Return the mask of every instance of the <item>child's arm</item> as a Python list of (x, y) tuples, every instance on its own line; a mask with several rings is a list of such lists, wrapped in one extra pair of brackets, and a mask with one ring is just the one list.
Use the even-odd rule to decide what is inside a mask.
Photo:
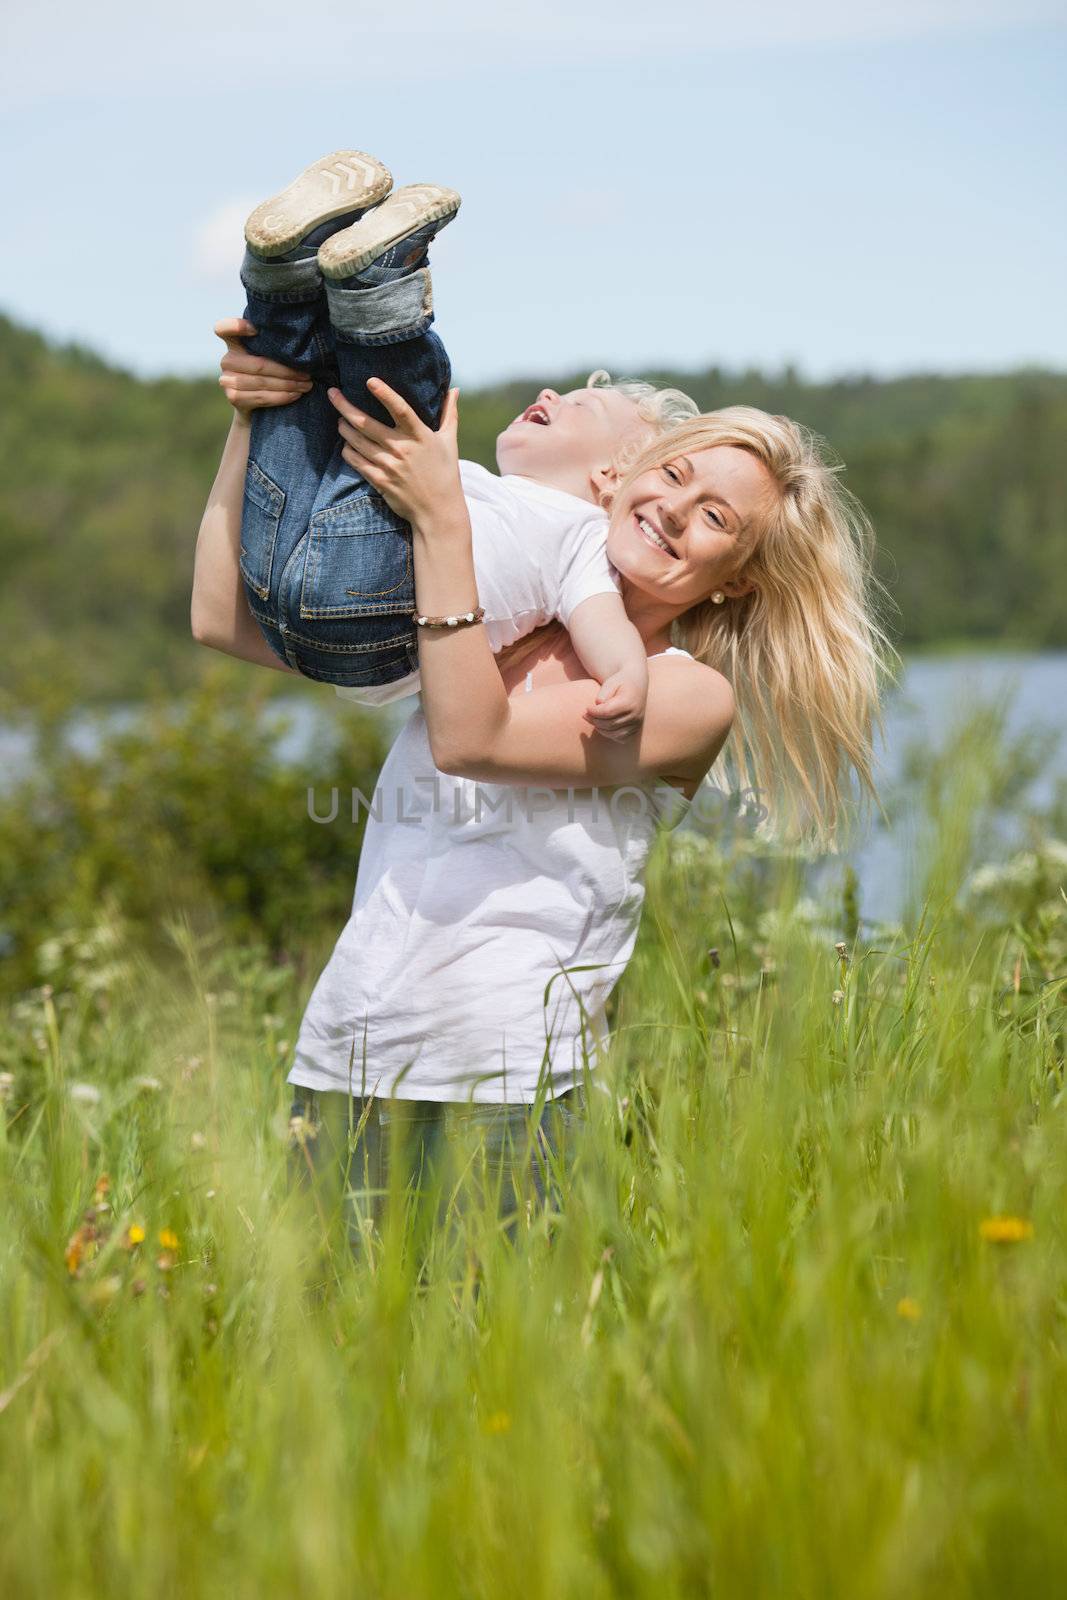
[(628, 617), (620, 595), (605, 593), (590, 595), (575, 607), (567, 626), (576, 653), (589, 675), (599, 680), (601, 687), (586, 715), (587, 720), (604, 736), (619, 739), (629, 737), (639, 729), (644, 716), (648, 687), (647, 653), (640, 634)]

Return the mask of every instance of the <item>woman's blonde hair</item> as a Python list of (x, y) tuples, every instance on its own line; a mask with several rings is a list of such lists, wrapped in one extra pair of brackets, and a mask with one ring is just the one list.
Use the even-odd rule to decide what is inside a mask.
[(872, 572), (873, 530), (862, 505), (839, 481), (840, 468), (817, 436), (791, 420), (747, 406), (735, 406), (695, 417), (648, 442), (628, 464), (611, 502), (641, 474), (676, 458), (724, 444), (746, 450), (765, 466), (777, 490), (768, 509), (741, 536), (752, 546), (740, 572), (754, 587), (744, 598), (700, 602), (673, 623), (675, 641), (724, 675), (732, 686), (737, 711), (731, 733), (713, 772), (743, 790), (753, 789), (770, 812), (769, 827), (778, 838), (803, 840), (832, 849), (847, 816), (852, 774), (859, 780), (859, 797), (878, 801), (872, 770), (874, 729), (881, 726), (880, 698), (899, 660), (875, 613), (884, 595)]

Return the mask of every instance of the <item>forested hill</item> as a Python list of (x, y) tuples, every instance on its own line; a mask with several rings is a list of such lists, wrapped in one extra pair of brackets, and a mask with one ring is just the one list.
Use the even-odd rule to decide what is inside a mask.
[[(135, 696), (148, 676), (180, 687), (198, 673), (204, 653), (192, 646), (187, 627), (190, 574), (197, 527), (228, 424), (229, 410), (212, 373), (199, 380), (139, 380), (78, 347), (58, 347), (0, 315), (0, 548), (3, 577), (0, 612), (4, 641), (0, 683), (10, 696), (32, 695), (41, 680), (67, 685), (84, 698)], [(1067, 646), (1067, 375), (1033, 371), (987, 376), (917, 376), (884, 382), (861, 378), (813, 385), (794, 376), (712, 370), (696, 373), (660, 372), (646, 375), (687, 389), (704, 408), (742, 402), (791, 415), (826, 436), (847, 465), (845, 480), (872, 513), (881, 548), (881, 573), (901, 610), (897, 625), (902, 646), (963, 639), (1044, 647)], [(583, 376), (545, 372), (502, 386), (462, 394), (463, 453), (492, 466), (494, 436), (543, 383), (570, 388)]]

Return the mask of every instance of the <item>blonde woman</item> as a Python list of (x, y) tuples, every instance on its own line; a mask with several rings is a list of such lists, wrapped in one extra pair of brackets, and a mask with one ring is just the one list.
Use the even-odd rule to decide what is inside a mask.
[(413, 528), (422, 700), (394, 743), (380, 777), (359, 866), (353, 911), (307, 1005), (290, 1073), (297, 1127), (319, 1134), (302, 1152), (347, 1168), (354, 1148), (344, 1125), (361, 1127), (369, 1189), (383, 1187), (383, 1128), (395, 1123), (406, 1132), (406, 1171), (421, 1171), (442, 1150), (451, 1107), (485, 1121), (488, 1147), (504, 1164), (503, 1204), (513, 1208), (524, 1184), (543, 1194), (543, 1166), (508, 1162), (508, 1146), (527, 1157), (582, 1111), (582, 1084), (596, 1079), (606, 1000), (630, 958), (641, 912), (645, 864), (657, 825), (680, 820), (715, 761), (732, 750), (740, 781), (757, 789), (778, 828), (830, 843), (842, 825), (852, 782), (873, 794), (871, 748), (882, 674), (891, 654), (870, 607), (869, 525), (810, 435), (789, 420), (741, 406), (698, 417), (645, 441), (611, 492), (608, 553), (648, 659), (648, 708), (638, 737), (608, 739), (587, 720), (592, 685), (561, 626), (543, 629), (520, 659), (494, 658), (481, 622), (470, 527), (457, 465), (457, 394), (450, 393), (440, 431), (429, 430), (395, 392), (372, 379), (372, 392), (396, 425), (384, 426), (331, 390), (346, 459)]

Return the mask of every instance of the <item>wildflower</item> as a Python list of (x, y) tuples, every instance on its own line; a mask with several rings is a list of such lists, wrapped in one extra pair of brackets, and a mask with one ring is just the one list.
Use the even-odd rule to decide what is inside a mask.
[(154, 1076), (146, 1075), (141, 1075), (134, 1078), (133, 1083), (135, 1088), (145, 1092), (160, 1092), (163, 1086), (160, 1080)]
[(988, 1242), (1003, 1243), (1011, 1243), (1023, 1241), (1033, 1237), (1034, 1229), (1032, 1222), (1027, 1219), (1013, 1216), (994, 1216), (983, 1219), (979, 1227), (980, 1236)]
[(12, 1098), (15, 1080), (13, 1072), (0, 1072), (0, 1104), (7, 1102)]
[(898, 1316), (905, 1320), (916, 1321), (922, 1317), (922, 1308), (916, 1300), (905, 1295), (898, 1300), (896, 1309)]
[(171, 1270), (176, 1262), (173, 1253), (169, 1251), (162, 1251), (156, 1260), (156, 1265), (159, 1270), (163, 1272), (167, 1272)]
[(174, 1231), (168, 1228), (164, 1228), (159, 1231), (158, 1238), (160, 1245), (167, 1251), (176, 1251), (179, 1247), (179, 1241), (178, 1237)]
[(488, 1434), (497, 1434), (509, 1431), (511, 1427), (511, 1417), (506, 1411), (498, 1410), (488, 1415), (484, 1424), (484, 1431)]
[(295, 1114), (289, 1118), (288, 1127), (288, 1142), (291, 1147), (300, 1147), (318, 1138), (318, 1129), (313, 1120), (307, 1118), (300, 1114)]
[(833, 1005), (838, 1006), (844, 1001), (844, 991), (840, 989), (834, 989), (832, 996), (832, 1001)]
[(93, 1223), (87, 1222), (79, 1226), (71, 1236), (66, 1247), (64, 1258), (68, 1272), (73, 1276), (77, 1276), (84, 1261), (90, 1260), (96, 1252), (98, 1235), (98, 1231)]
[(144, 1241), (146, 1235), (144, 1227), (139, 1224), (132, 1223), (126, 1229), (122, 1241), (123, 1248), (131, 1250)]
[(102, 1099), (100, 1090), (91, 1083), (72, 1083), (69, 1092), (72, 1100), (79, 1104), (90, 1106), (98, 1105)]

